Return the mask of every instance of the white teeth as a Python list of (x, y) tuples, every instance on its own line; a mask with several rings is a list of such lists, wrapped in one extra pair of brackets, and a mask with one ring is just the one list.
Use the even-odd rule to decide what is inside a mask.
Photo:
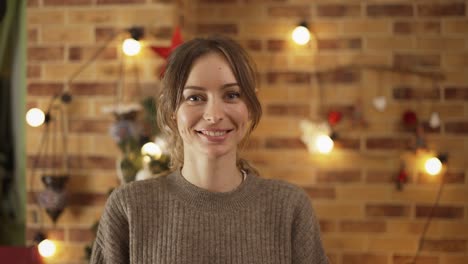
[(228, 132), (226, 131), (200, 131), (204, 134), (210, 136), (222, 136), (226, 134)]

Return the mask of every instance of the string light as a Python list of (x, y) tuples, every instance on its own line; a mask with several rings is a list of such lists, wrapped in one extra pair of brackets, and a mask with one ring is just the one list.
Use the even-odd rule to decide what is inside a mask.
[(442, 169), (442, 162), (436, 157), (432, 157), (428, 159), (427, 159), (424, 165), (426, 172), (431, 175), (434, 176), (438, 174), (439, 174)]
[(152, 157), (157, 160), (161, 157), (162, 153), (160, 146), (159, 146), (153, 142), (148, 142), (142, 146), (141, 151), (142, 155), (148, 155)]
[(329, 154), (332, 150), (334, 146), (334, 143), (330, 136), (326, 135), (321, 135), (316, 138), (316, 140), (315, 145), (318, 151), (319, 152), (323, 154)]
[(128, 39), (125, 39), (122, 45), (122, 49), (125, 55), (129, 56), (133, 56), (137, 55), (140, 51), (141, 49), (141, 45), (139, 41), (135, 39), (131, 38), (126, 38)]
[(26, 120), (29, 125), (33, 127), (37, 127), (42, 125), (44, 123), (45, 119), (45, 115), (43, 111), (41, 109), (37, 108), (31, 108), (26, 114)]
[(39, 243), (38, 248), (39, 253), (41, 256), (46, 258), (54, 256), (56, 252), (56, 247), (55, 243), (48, 239), (46, 239)]
[(308, 43), (311, 37), (310, 32), (305, 22), (303, 22), (293, 30), (292, 34), (292, 38), (294, 42), (300, 45), (304, 45)]

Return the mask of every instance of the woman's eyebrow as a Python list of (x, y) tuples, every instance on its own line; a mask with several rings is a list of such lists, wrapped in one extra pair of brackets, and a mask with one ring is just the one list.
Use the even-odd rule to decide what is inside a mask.
[[(188, 89), (199, 90), (206, 90), (206, 88), (201, 86), (191, 85), (187, 86), (186, 87), (185, 85), (184, 90)], [(240, 86), (239, 85), (238, 83), (228, 83), (223, 85), (222, 84), (221, 89), (225, 89), (236, 86)]]

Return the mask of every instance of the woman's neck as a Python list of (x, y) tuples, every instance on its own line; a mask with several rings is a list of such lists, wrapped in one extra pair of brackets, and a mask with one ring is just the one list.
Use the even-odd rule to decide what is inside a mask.
[(191, 183), (201, 188), (215, 192), (226, 192), (231, 191), (238, 187), (242, 182), (243, 176), (236, 164), (236, 157), (229, 156), (225, 156), (213, 159), (204, 156), (184, 155), (184, 164), (181, 172), (184, 178)]

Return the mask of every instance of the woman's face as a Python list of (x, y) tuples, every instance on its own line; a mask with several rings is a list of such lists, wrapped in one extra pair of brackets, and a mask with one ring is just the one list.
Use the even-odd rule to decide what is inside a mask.
[(213, 159), (224, 155), (231, 154), (235, 156), (238, 144), (244, 137), (248, 128), (249, 120), (249, 115), (247, 107), (243, 99), (243, 95), (234, 75), (228, 63), (222, 55), (213, 52), (205, 55), (195, 60), (184, 88), (181, 103), (176, 113), (176, 119), (179, 133), (183, 141), (184, 149), (184, 156), (198, 157), (196, 155), (206, 155)]

